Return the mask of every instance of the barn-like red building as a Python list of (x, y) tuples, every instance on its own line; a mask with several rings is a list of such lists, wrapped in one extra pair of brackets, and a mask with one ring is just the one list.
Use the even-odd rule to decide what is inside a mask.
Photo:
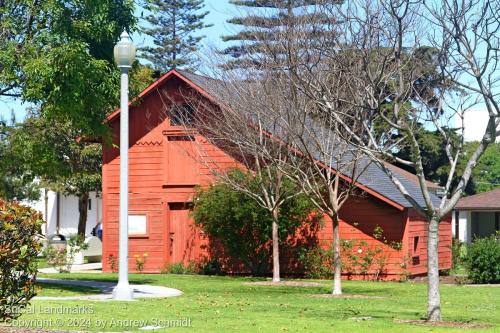
[[(142, 92), (138, 100), (131, 104), (130, 114), (129, 181), (129, 269), (135, 271), (135, 257), (147, 255), (144, 272), (160, 272), (169, 264), (202, 260), (208, 256), (208, 240), (199, 229), (195, 228), (189, 212), (196, 186), (208, 185), (212, 178), (205, 166), (193, 158), (193, 140), (202, 145), (221, 162), (231, 166), (237, 165), (236, 161), (195, 132), (186, 129), (169, 116), (169, 108), (185, 103), (183, 96), (192, 91), (209, 100), (215, 101), (210, 92), (216, 82), (209, 78), (173, 69)], [(382, 170), (372, 164), (359, 179), (359, 184), (365, 195), (350, 198), (341, 211), (341, 239), (354, 241), (353, 252), (366, 251), (367, 247), (382, 249), (380, 256), (384, 256), (384, 269), (380, 277), (386, 279), (399, 279), (403, 276), (425, 274), (427, 261), (426, 246), (426, 223), (401, 194)], [(103, 160), (103, 270), (109, 273), (118, 254), (119, 178), (119, 120), (120, 114), (119, 109), (107, 119), (113, 131), (113, 147), (104, 149)], [(439, 269), (451, 269), (451, 224), (448, 218), (440, 224)], [(390, 166), (400, 180), (418, 201), (422, 202), (422, 196), (415, 176), (394, 166)], [(331, 223), (325, 218), (325, 223), (315, 236), (321, 246), (331, 246), (332, 233)], [(374, 237), (373, 233), (377, 225), (384, 230), (383, 237)], [(301, 273), (289, 271), (284, 274)]]

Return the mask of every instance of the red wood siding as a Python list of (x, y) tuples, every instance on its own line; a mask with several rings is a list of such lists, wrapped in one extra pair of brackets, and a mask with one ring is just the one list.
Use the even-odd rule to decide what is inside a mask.
[[(364, 195), (363, 197), (350, 197), (341, 210), (340, 215), (341, 219), (340, 230), (341, 239), (346, 240), (354, 240), (357, 245), (352, 248), (351, 253), (343, 253), (342, 257), (344, 261), (348, 261), (348, 255), (353, 254), (362, 257), (367, 249), (373, 251), (381, 248), (382, 252), (377, 257), (380, 261), (384, 260), (384, 265), (378, 265), (375, 261), (369, 268), (368, 274), (370, 278), (376, 273), (377, 269), (382, 269), (380, 278), (385, 279), (398, 280), (402, 272), (401, 265), (403, 261), (403, 252), (392, 247), (398, 242), (401, 242), (406, 222), (404, 218), (404, 211), (400, 211), (373, 197)], [(325, 227), (322, 237), (323, 242), (331, 243), (333, 233), (330, 221)], [(380, 227), (383, 231), (381, 236), (378, 240), (374, 236), (375, 227)], [(368, 246), (359, 246), (359, 242), (364, 242)], [(363, 253), (357, 253), (360, 249)], [(344, 270), (343, 274), (349, 273)], [(363, 278), (362, 275), (357, 278)]]
[[(427, 270), (427, 222), (413, 209), (409, 209), (408, 216), (407, 230), (405, 230), (405, 242), (406, 242), (404, 250), (406, 254), (406, 260), (408, 264), (408, 270), (411, 275), (418, 275), (425, 274)], [(439, 267), (441, 270), (450, 269), (452, 264), (451, 257), (452, 232), (451, 221), (451, 215), (441, 221), (439, 229), (439, 248), (438, 252), (439, 260)], [(415, 243), (418, 237), (418, 244)]]

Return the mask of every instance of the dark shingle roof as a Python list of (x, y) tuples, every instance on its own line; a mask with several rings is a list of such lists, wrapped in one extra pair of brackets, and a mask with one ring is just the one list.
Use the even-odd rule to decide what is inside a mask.
[[(404, 207), (412, 207), (412, 205), (403, 195), (394, 184), (386, 173), (378, 166), (365, 157), (360, 160), (361, 167), (365, 171), (358, 177), (358, 182), (394, 202)], [(393, 165), (389, 165), (388, 168), (404, 186), (411, 196), (421, 207), (425, 208), (426, 206), (421, 190), (415, 175)], [(199, 87), (209, 94), (215, 97), (218, 95), (217, 91), (218, 81), (214, 79), (182, 70), (177, 70), (177, 72)], [(439, 206), (440, 198), (431, 192), (431, 197), (434, 205)], [(433, 189), (439, 187), (435, 184), (428, 182), (428, 186)], [(335, 168), (335, 166), (330, 167)]]

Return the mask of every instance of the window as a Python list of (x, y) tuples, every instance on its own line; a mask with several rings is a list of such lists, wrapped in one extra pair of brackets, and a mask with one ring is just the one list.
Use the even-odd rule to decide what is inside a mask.
[(419, 237), (420, 236), (416, 236), (414, 237), (413, 246), (413, 252), (416, 253), (418, 249)]
[(194, 113), (194, 109), (188, 104), (177, 104), (173, 105), (170, 111), (170, 122), (171, 126), (191, 126), (193, 123)]
[(92, 199), (88, 199), (88, 209), (89, 211), (92, 210)]

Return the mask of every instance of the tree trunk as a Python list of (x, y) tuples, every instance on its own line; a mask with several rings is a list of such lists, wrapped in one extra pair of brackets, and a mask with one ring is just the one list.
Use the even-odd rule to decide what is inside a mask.
[(428, 260), (427, 264), (428, 274), (428, 315), (427, 317), (428, 321), (441, 321), (440, 293), (439, 290), (439, 275), (438, 252), (439, 230), (439, 220), (437, 217), (433, 217), (428, 224), (428, 231), (427, 252)]
[(79, 208), (79, 214), (78, 231), (78, 235), (85, 237), (86, 225), (88, 211), (89, 193), (85, 192), (80, 194), (78, 198), (79, 202), (78, 206)]
[(342, 295), (341, 280), (341, 267), (340, 244), (340, 240), (339, 223), (338, 214), (334, 214), (331, 218), (332, 219), (333, 233), (333, 244), (334, 266), (334, 278), (333, 289), (332, 294), (337, 295)]
[(272, 282), (280, 282), (280, 273), (279, 250), (279, 237), (278, 226), (279, 208), (275, 208), (272, 213), (273, 217), (272, 228), (272, 244), (273, 250), (272, 248), (273, 254), (273, 277)]

